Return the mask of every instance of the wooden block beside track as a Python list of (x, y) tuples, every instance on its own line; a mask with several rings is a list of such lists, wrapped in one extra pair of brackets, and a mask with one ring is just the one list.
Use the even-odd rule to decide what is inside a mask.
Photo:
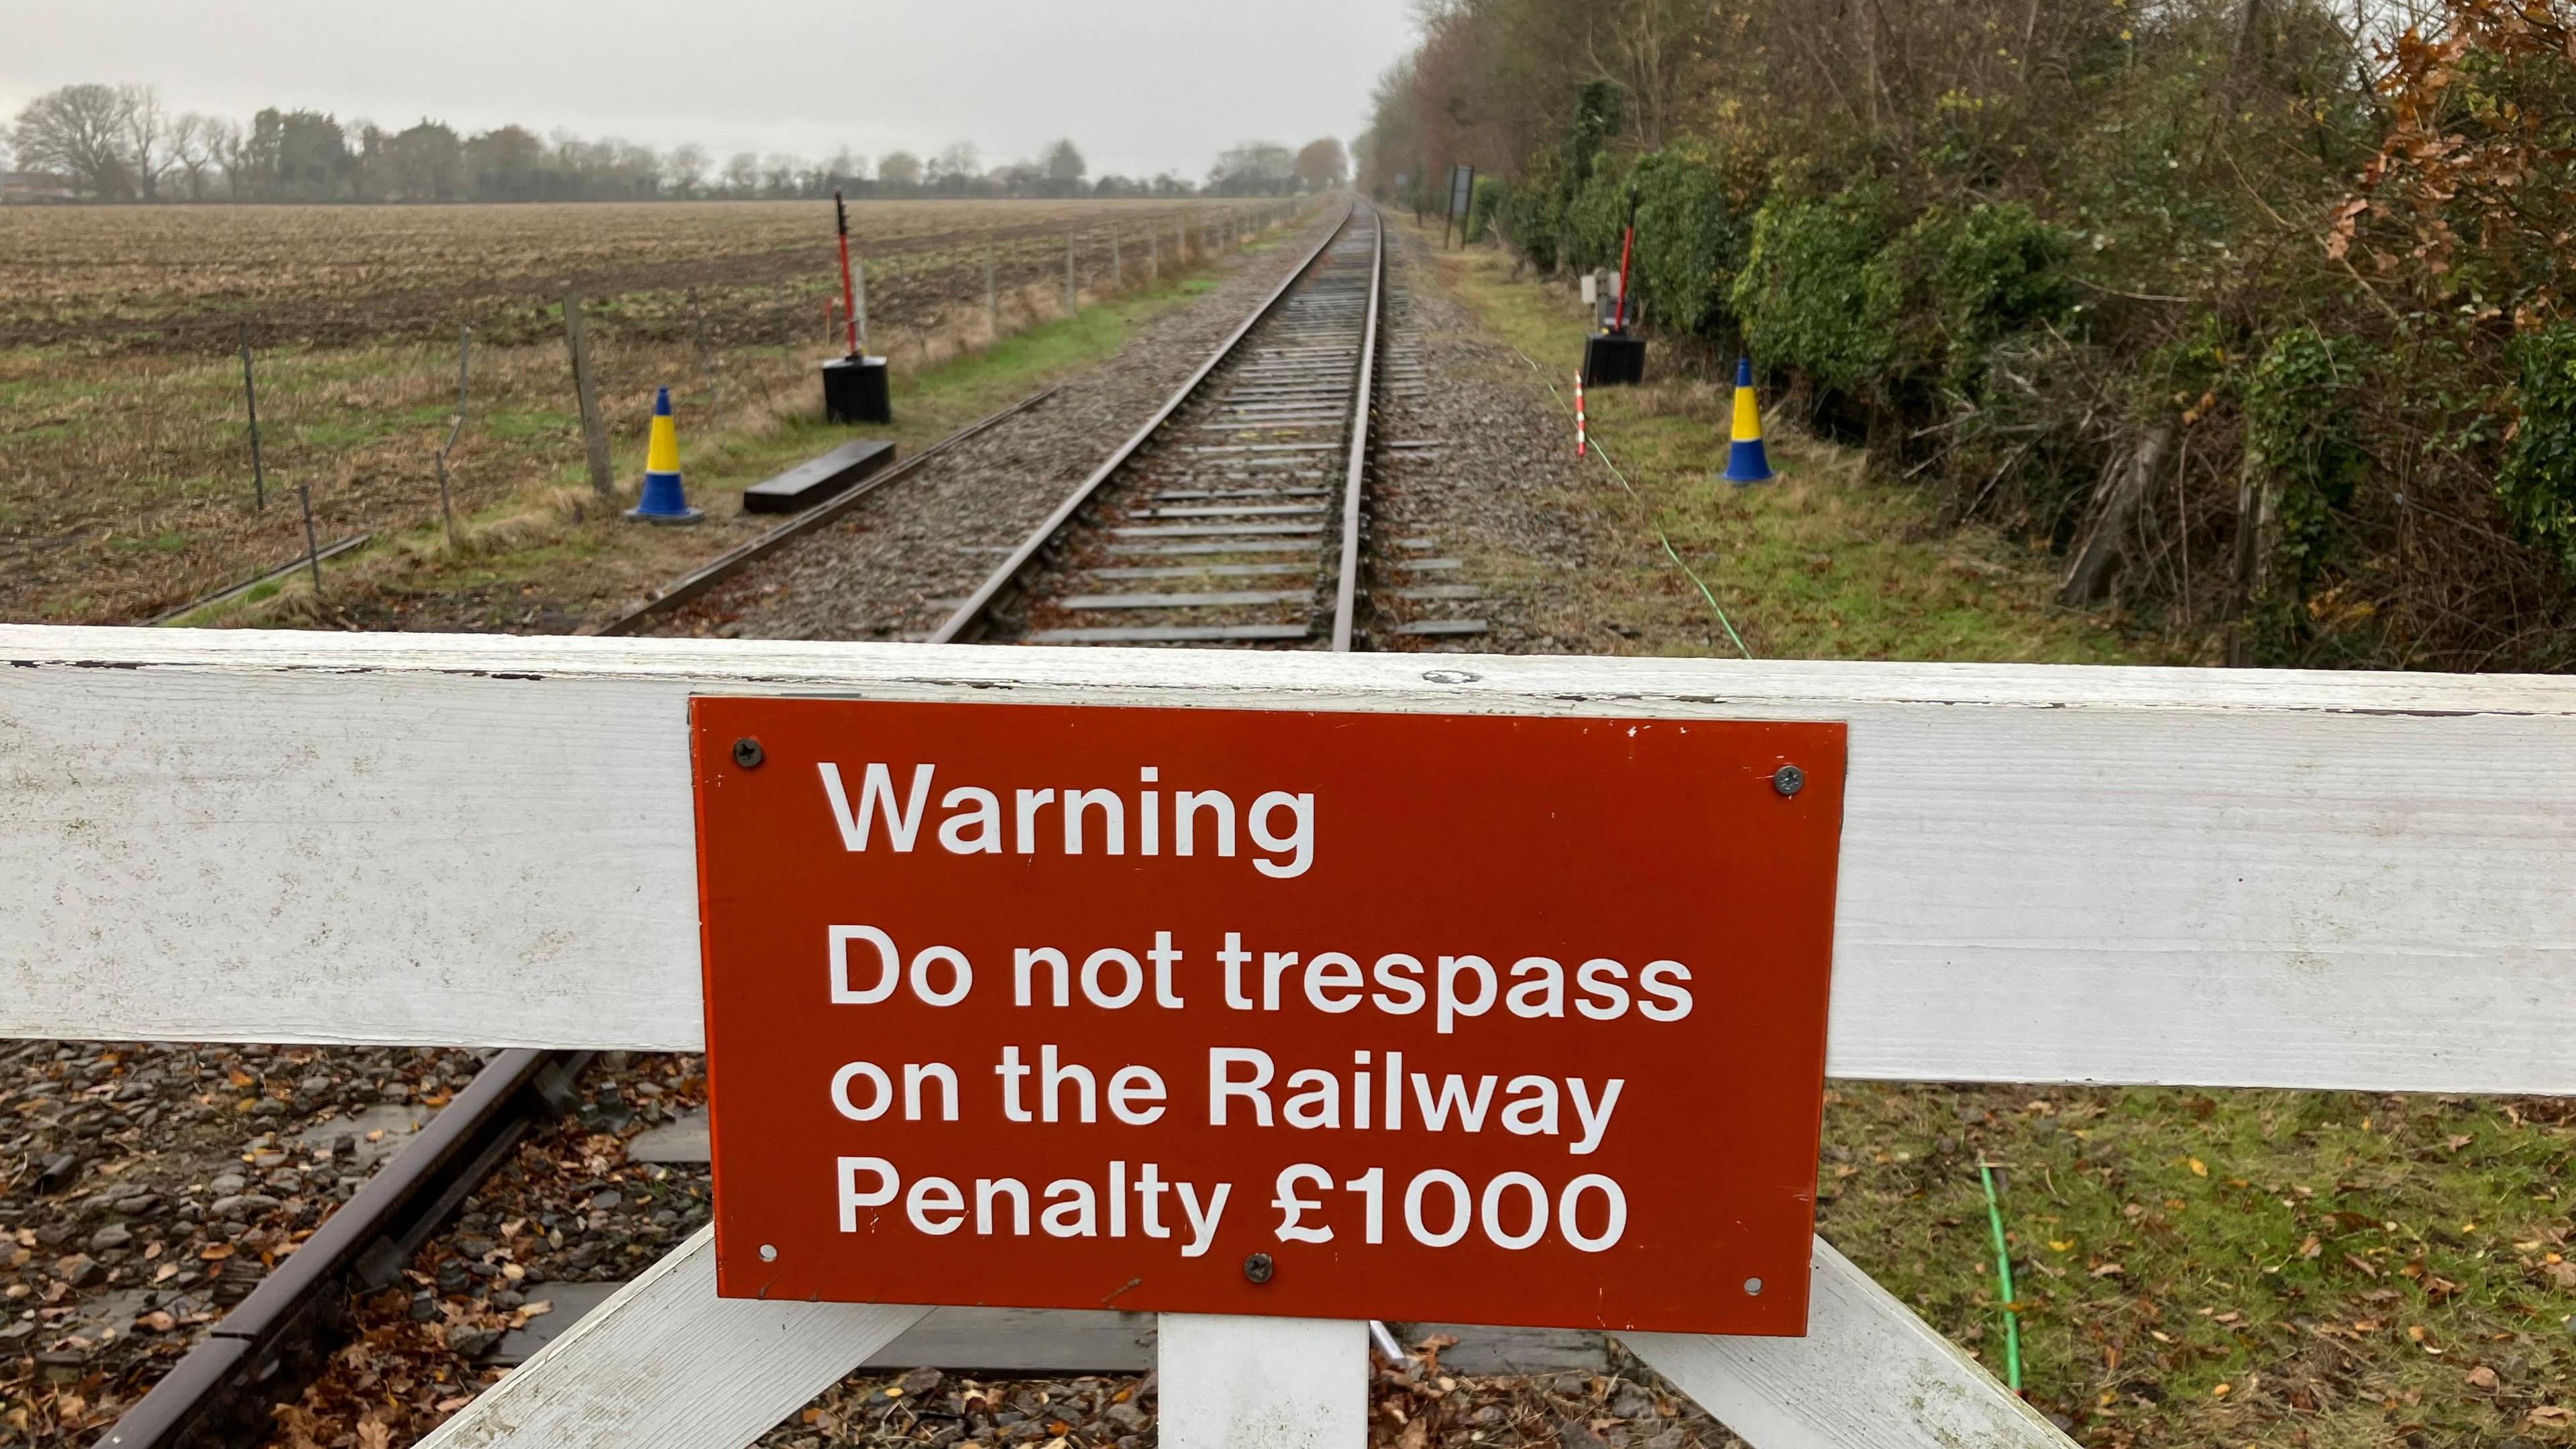
[(895, 444), (880, 440), (855, 440), (750, 488), (743, 495), (744, 510), (753, 513), (797, 513), (836, 496), (895, 462)]

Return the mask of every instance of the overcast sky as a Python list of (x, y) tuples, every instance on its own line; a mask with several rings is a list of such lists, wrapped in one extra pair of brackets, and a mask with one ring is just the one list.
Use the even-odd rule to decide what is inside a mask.
[(1411, 39), (1407, 0), (572, 0), (451, 0), (407, 5), (371, 0), (0, 0), (0, 121), (45, 89), (75, 81), (151, 82), (171, 108), (246, 117), (264, 104), (317, 109), (398, 128), (427, 115), (471, 132), (507, 122), (666, 147), (693, 140), (721, 159), (741, 149), (824, 157), (843, 145), (871, 157), (899, 147), (927, 155), (958, 139), (975, 141), (989, 163), (1034, 156), (1058, 135), (1071, 135), (1100, 173), (1203, 175), (1218, 151), (1243, 140), (1352, 139), (1363, 126), (1370, 85)]

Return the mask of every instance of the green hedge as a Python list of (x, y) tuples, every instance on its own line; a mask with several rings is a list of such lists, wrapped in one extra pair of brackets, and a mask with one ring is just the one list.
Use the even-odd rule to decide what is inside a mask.
[(2350, 507), (2370, 461), (2351, 427), (2366, 388), (2354, 346), (2309, 327), (2285, 333), (2274, 340), (2246, 379), (2247, 466), (2268, 472), (2277, 485), (2279, 533), (2275, 557), (2284, 568), (2283, 590), (2293, 599), (2305, 599), (2322, 576), (2338, 541), (2337, 515)]
[(1519, 178), (1505, 184), (1500, 210), (1503, 226), (1514, 247), (1542, 271), (1553, 271), (1561, 264), (1560, 245), (1571, 182), (1565, 157), (1553, 147), (1532, 158)]
[(1477, 216), (1498, 218), (1512, 245), (1541, 269), (1616, 269), (1633, 198), (1638, 231), (1633, 267), (1636, 294), (1654, 326), (1744, 346), (1764, 368), (1789, 369), (1854, 398), (1885, 400), (1938, 383), (1973, 399), (1994, 346), (2018, 333), (2073, 316), (2077, 300), (2067, 274), (2070, 238), (2023, 203), (1970, 202), (1912, 213), (1892, 187), (1867, 180), (1825, 192), (1769, 187), (1760, 154), (1749, 141), (1693, 140), (1635, 156), (1602, 148), (1588, 110), (1565, 140), (1540, 152), (1488, 202), (1480, 182)]
[(1749, 352), (1766, 368), (1790, 367), (1846, 394), (1875, 395), (1901, 353), (1886, 278), (1873, 287), (1873, 264), (1900, 234), (1893, 196), (1882, 187), (1862, 184), (1815, 200), (1777, 193), (1754, 216), (1746, 259), (1729, 293)]
[(2576, 575), (2576, 326), (2554, 323), (2514, 339), (2509, 355), (2517, 374), (2515, 398), (2519, 414), (2496, 483), (2508, 515), (2529, 540), (2554, 552), (2570, 575)]
[(1504, 187), (1501, 179), (1488, 175), (1478, 175), (1474, 181), (1464, 243), (1474, 245), (1487, 239), (1503, 198)]
[(1729, 297), (1751, 353), (1767, 367), (1792, 368), (1831, 388), (1859, 396), (1889, 397), (1905, 386), (1937, 381), (1973, 397), (1993, 347), (2018, 332), (2069, 317), (2077, 300), (2064, 269), (2072, 250), (2064, 232), (2019, 203), (1934, 208), (1907, 221), (1896, 195), (1878, 183), (1860, 183), (1818, 198), (1778, 193), (1754, 217), (1748, 252)]
[(1703, 143), (1689, 143), (1634, 157), (1601, 156), (1586, 181), (1573, 186), (1569, 159), (1553, 151), (1534, 160), (1520, 179), (1502, 188), (1497, 208), (1513, 245), (1540, 268), (1585, 271), (1618, 267), (1632, 191), (1636, 199), (1637, 239), (1632, 265), (1636, 293), (1659, 326), (1716, 336), (1731, 335), (1735, 319), (1726, 301), (1749, 240), (1749, 219), (1731, 199), (1735, 186), (1724, 155)]

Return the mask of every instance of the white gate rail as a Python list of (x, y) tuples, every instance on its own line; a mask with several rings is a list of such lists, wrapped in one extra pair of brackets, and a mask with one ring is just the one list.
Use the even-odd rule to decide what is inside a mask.
[[(685, 701), (697, 693), (1253, 708), (1848, 720), (1851, 731), (1828, 1070), (1846, 1077), (2576, 1094), (2576, 680), (2029, 667), (971, 649), (746, 642), (188, 633), (9, 626), (0, 643), (0, 1036), (694, 1049), (702, 1042)], [(440, 1445), (739, 1444), (900, 1331), (918, 1310), (718, 1303), (697, 1239), (457, 1418)], [(1773, 1343), (1640, 1334), (1632, 1345), (1762, 1447), (2065, 1442), (1821, 1242), (1812, 1335)], [(1166, 1445), (1355, 1443), (1364, 1400), (1356, 1327), (1293, 1320), (1166, 1321)]]
[(702, 1035), (684, 700), (694, 692), (1287, 708), (1848, 719), (1852, 734), (1829, 1065), (1835, 1076), (1924, 1080), (2092, 1081), (2576, 1093), (2576, 889), (2576, 679), (2033, 667), (1316, 655), (100, 630), (0, 627), (0, 1035), (696, 1049)]

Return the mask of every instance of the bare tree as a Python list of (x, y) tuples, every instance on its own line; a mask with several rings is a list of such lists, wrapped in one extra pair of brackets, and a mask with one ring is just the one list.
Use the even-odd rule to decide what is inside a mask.
[(157, 200), (159, 181), (172, 168), (169, 146), (171, 124), (154, 88), (143, 85), (131, 85), (119, 88), (123, 103), (122, 132), (128, 165), (145, 201)]
[(757, 192), (761, 178), (759, 159), (754, 152), (739, 152), (727, 162), (722, 175), (724, 190), (736, 197), (749, 197)]
[(703, 187), (711, 159), (703, 148), (694, 144), (685, 144), (672, 150), (662, 158), (661, 175), (663, 183), (673, 194), (684, 197), (695, 196)]
[[(1647, 149), (1659, 148), (1671, 136), (1694, 79), (1695, 43), (1707, 24), (1708, 7), (1690, 0), (1631, 0), (1595, 13), (1587, 29), (1585, 55), (1596, 73), (1617, 78), (1630, 95), (1638, 142)], [(1875, 40), (1878, 12), (1875, 0), (1864, 0), (1858, 24), (1865, 38), (1864, 86), (1877, 84)]]
[(213, 166), (222, 172), (228, 198), (240, 200), (251, 162), (247, 133), (240, 124), (226, 117), (200, 117), (202, 142)]
[(947, 146), (928, 166), (926, 179), (934, 186), (961, 193), (969, 184), (982, 176), (982, 167), (979, 148), (970, 141), (959, 141)]
[(213, 132), (218, 123), (213, 117), (189, 111), (177, 117), (171, 125), (169, 151), (173, 171), (183, 177), (189, 201), (205, 200), (209, 174), (216, 164)]
[(1344, 184), (1349, 178), (1350, 171), (1348, 155), (1339, 139), (1328, 137), (1311, 142), (1298, 152), (1294, 164), (1296, 175), (1309, 191), (1321, 191)]
[(77, 189), (106, 200), (121, 200), (132, 196), (135, 184), (126, 149), (128, 94), (119, 88), (95, 83), (66, 86), (38, 97), (19, 113), (11, 137), (22, 167), (65, 177)]
[(837, 186), (845, 182), (864, 181), (869, 177), (869, 163), (866, 157), (854, 154), (849, 147), (843, 145), (824, 165), (827, 185)]
[(923, 180), (924, 168), (920, 159), (910, 151), (897, 150), (887, 153), (879, 159), (877, 170), (882, 185), (897, 192), (906, 192), (918, 187)]
[(1283, 195), (1294, 191), (1297, 182), (1296, 154), (1276, 142), (1250, 141), (1221, 153), (1209, 176), (1209, 190), (1222, 195)]

